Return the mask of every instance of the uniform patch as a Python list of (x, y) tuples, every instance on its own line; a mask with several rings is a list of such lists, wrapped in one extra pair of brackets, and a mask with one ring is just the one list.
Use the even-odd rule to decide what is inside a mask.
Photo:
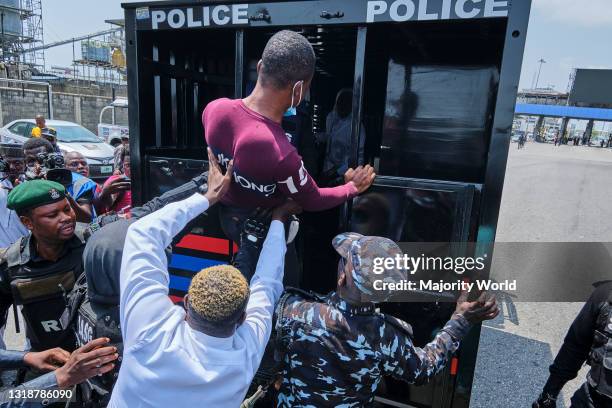
[(52, 189), (48, 191), (51, 199), (55, 200), (60, 198), (60, 194), (56, 189)]

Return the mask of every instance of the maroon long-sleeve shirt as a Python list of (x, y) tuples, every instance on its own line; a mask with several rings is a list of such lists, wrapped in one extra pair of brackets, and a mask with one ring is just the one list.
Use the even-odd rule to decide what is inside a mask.
[(289, 196), (308, 211), (319, 211), (335, 207), (357, 195), (356, 187), (351, 183), (332, 188), (319, 188), (304, 166), (301, 157), (292, 145), (281, 125), (249, 109), (242, 101), (223, 98), (211, 102), (204, 110), (202, 117), (206, 141), (222, 166), (226, 167), (230, 160), (234, 160), (233, 182), (227, 194), (223, 197), (222, 202), (228, 205), (245, 208), (263, 207), (268, 208), (279, 205)]

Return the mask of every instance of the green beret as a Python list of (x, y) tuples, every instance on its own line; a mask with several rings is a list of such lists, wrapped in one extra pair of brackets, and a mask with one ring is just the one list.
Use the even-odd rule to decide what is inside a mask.
[(17, 211), (29, 209), (56, 202), (65, 198), (66, 194), (65, 187), (56, 182), (45, 180), (33, 180), (22, 183), (17, 186), (9, 193), (7, 203), (7, 208)]

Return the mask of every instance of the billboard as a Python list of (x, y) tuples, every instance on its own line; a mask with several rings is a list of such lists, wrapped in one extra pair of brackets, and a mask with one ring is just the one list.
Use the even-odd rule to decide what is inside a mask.
[(612, 108), (612, 69), (576, 69), (575, 77), (569, 97), (569, 104), (577, 106), (608, 107)]

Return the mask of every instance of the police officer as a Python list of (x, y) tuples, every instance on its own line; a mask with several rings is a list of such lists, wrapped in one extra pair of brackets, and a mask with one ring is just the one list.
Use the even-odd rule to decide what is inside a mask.
[[(322, 407), (339, 406), (368, 406), (372, 401), (382, 376), (387, 375), (411, 383), (423, 383), (441, 371), (473, 324), (496, 317), (499, 312), (495, 299), (484, 294), (476, 302), (468, 302), (466, 292), (458, 299), (455, 313), (431, 342), (422, 348), (414, 347), (410, 325), (400, 320), (377, 312), (373, 299), (384, 300), (390, 293), (375, 293), (373, 282), (383, 276), (372, 273), (375, 258), (394, 258), (402, 252), (392, 240), (346, 232), (334, 238), (333, 245), (341, 257), (338, 268), (337, 290), (322, 297), (290, 289), (281, 299), (277, 308), (277, 349), (283, 356), (282, 380), (277, 401), (277, 407), (310, 406)], [(397, 270), (385, 270), (385, 279), (402, 279), (404, 272)]]
[(75, 349), (74, 335), (69, 331), (61, 330), (58, 319), (65, 307), (64, 295), (72, 289), (77, 278), (82, 272), (82, 257), (83, 241), (75, 235), (76, 219), (74, 211), (66, 197), (66, 190), (61, 184), (46, 180), (34, 180), (20, 184), (9, 193), (7, 206), (18, 214), (21, 221), (31, 233), (0, 252), (0, 308), (1, 324), (5, 323), (6, 310), (13, 304), (22, 306), (22, 313), (26, 322), (28, 338), (34, 351), (39, 351), (55, 347), (61, 347), (66, 350), (71, 351)]
[(588, 300), (571, 326), (565, 338), (562, 346), (553, 363), (550, 367), (550, 375), (538, 400), (533, 404), (533, 408), (541, 408), (556, 407), (556, 399), (566, 382), (576, 377), (579, 370), (586, 361), (591, 367), (587, 377), (587, 381), (576, 391), (571, 400), (571, 408), (593, 408), (612, 407), (612, 281), (599, 285)]

